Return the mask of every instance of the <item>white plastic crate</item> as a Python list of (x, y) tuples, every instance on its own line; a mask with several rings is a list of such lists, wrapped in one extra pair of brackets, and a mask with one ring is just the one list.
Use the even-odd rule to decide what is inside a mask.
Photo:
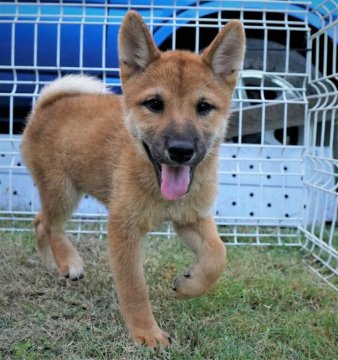
[[(20, 135), (25, 117), (43, 85), (67, 73), (89, 73), (100, 77), (115, 91), (119, 91), (117, 53), (117, 31), (125, 13), (131, 8), (140, 11), (161, 49), (187, 48), (198, 53), (208, 45), (220, 28), (232, 17), (243, 20), (248, 37), (247, 52), (233, 102), (233, 114), (226, 141), (222, 146), (219, 170), (219, 190), (214, 212), (222, 236), (227, 244), (274, 245), (298, 246), (306, 250), (306, 259), (312, 269), (332, 286), (338, 289), (338, 236), (336, 232), (338, 200), (338, 132), (337, 123), (338, 85), (337, 62), (338, 30), (338, 6), (336, 1), (326, 1), (319, 5), (317, 1), (251, 1), (129, 0), (116, 2), (107, 0), (15, 2), (0, 2), (0, 231), (30, 231), (32, 220), (39, 208), (39, 201), (35, 187), (20, 158)], [(87, 233), (101, 236), (105, 234), (106, 210), (93, 199), (85, 197), (69, 224), (69, 230), (79, 235)], [(172, 232), (169, 224), (153, 232), (170, 236)]]

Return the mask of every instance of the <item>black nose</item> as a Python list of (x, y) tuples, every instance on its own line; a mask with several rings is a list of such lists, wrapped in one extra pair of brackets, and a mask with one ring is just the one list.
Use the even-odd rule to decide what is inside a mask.
[(171, 160), (176, 162), (180, 164), (187, 162), (191, 159), (193, 155), (195, 150), (194, 148), (194, 144), (188, 141), (176, 140), (170, 140), (168, 144), (168, 153)]

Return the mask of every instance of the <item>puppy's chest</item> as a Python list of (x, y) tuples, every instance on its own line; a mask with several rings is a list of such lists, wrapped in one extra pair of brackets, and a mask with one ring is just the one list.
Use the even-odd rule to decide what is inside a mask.
[(191, 199), (190, 200), (188, 195), (186, 199), (182, 199), (178, 201), (168, 202), (161, 201), (156, 204), (152, 206), (152, 226), (158, 226), (165, 221), (171, 221), (177, 223), (191, 223), (196, 221), (200, 218), (206, 217), (210, 212), (210, 206), (196, 202)]

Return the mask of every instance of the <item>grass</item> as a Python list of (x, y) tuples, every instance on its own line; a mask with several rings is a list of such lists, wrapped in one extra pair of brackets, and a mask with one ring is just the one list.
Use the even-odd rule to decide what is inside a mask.
[(173, 298), (170, 289), (171, 280), (190, 263), (193, 259), (176, 238), (171, 239), (150, 237), (146, 242), (145, 268), (154, 312), (160, 326), (172, 335), (173, 343), (170, 348), (153, 350), (134, 345), (128, 338), (120, 315), (105, 250), (106, 241), (87, 238), (78, 241), (74, 240), (86, 263), (86, 277), (80, 282), (70, 282), (51, 274), (42, 267), (35, 250), (33, 236), (29, 234), (18, 234), (0, 233), (0, 359), (183, 359), (336, 359), (338, 352), (338, 339), (337, 294), (323, 283), (303, 265), (301, 253), (297, 249), (283, 248), (232, 247), (228, 249), (228, 269), (215, 288), (206, 296), (185, 302), (178, 301)]

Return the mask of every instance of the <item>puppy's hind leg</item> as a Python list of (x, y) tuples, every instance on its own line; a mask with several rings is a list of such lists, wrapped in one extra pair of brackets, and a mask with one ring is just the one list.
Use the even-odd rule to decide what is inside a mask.
[(57, 266), (54, 259), (53, 253), (51, 247), (48, 242), (48, 237), (46, 231), (45, 231), (41, 221), (42, 217), (42, 212), (39, 212), (36, 216), (34, 220), (34, 227), (36, 238), (36, 243), (37, 249), (42, 260), (45, 266), (50, 270), (57, 270)]
[(80, 195), (75, 189), (71, 182), (66, 180), (55, 183), (59, 186), (55, 187), (49, 182), (48, 187), (37, 183), (39, 189), (42, 206), (42, 209), (35, 219), (34, 223), (38, 250), (43, 261), (48, 268), (53, 269), (57, 269), (60, 274), (72, 280), (76, 280), (80, 279), (84, 276), (83, 261), (75, 248), (69, 240), (64, 230), (64, 226), (70, 215), (80, 199)]

